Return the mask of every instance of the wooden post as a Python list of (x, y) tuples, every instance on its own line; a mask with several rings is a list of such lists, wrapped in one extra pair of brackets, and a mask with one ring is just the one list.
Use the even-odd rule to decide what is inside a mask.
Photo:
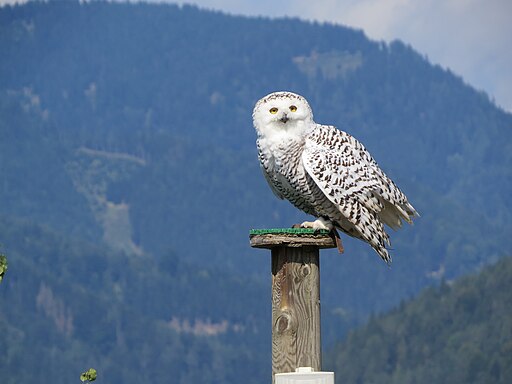
[(312, 230), (306, 229), (270, 229), (266, 230), (251, 230), (250, 235), (251, 247), (271, 249), (272, 261), (272, 381), (277, 373), (294, 372), (297, 367), (311, 367), (316, 371), (321, 371), (320, 307), (320, 285), (319, 248), (336, 248), (336, 243), (326, 230), (316, 233)]

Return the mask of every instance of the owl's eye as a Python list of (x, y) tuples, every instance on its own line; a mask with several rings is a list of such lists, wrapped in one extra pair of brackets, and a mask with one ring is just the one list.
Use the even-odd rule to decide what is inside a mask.
[(295, 112), (297, 111), (297, 107), (295, 105), (291, 105), (289, 108), (291, 112)]
[(272, 108), (268, 111), (272, 114), (276, 114), (278, 112), (278, 108), (274, 107)]

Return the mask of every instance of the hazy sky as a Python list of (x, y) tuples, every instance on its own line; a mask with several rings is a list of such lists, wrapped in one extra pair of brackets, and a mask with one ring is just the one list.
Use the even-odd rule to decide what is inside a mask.
[[(503, 108), (512, 113), (512, 0), (282, 0), (193, 0), (176, 2), (195, 4), (203, 8), (219, 10), (232, 14), (269, 16), (270, 17), (293, 16), (308, 20), (328, 21), (361, 29), (372, 39), (390, 41), (394, 39), (400, 39), (428, 57), (431, 62), (449, 68), (474, 87), (485, 91)], [(0, 4), (11, 3), (16, 0), (0, 0)]]

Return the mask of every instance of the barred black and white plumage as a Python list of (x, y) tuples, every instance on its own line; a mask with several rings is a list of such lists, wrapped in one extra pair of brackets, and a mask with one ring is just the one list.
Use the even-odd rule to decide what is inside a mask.
[(266, 96), (257, 102), (253, 112), (253, 122), (258, 135), (257, 144), (260, 163), (265, 177), (274, 193), (281, 199), (287, 199), (298, 208), (318, 218), (315, 222), (304, 222), (300, 226), (318, 229), (331, 229), (335, 226), (345, 233), (369, 243), (382, 259), (389, 263), (391, 259), (386, 247), (390, 245), (389, 237), (384, 228), (384, 223), (394, 229), (401, 227), (403, 221), (411, 223), (414, 216), (418, 215), (403, 193), (391, 179), (389, 179), (362, 144), (351, 135), (332, 126), (321, 125), (314, 122), (312, 111), (308, 103), (302, 96), (289, 92), (276, 92)]

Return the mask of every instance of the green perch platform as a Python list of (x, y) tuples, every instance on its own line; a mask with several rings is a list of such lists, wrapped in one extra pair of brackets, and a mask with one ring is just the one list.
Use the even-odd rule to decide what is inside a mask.
[(329, 248), (336, 248), (336, 241), (329, 231), (325, 230), (315, 230), (307, 228), (273, 228), (269, 229), (251, 229), (249, 235), (251, 247), (260, 248), (265, 248), (269, 249), (280, 246), (293, 247), (313, 246), (320, 249)]

